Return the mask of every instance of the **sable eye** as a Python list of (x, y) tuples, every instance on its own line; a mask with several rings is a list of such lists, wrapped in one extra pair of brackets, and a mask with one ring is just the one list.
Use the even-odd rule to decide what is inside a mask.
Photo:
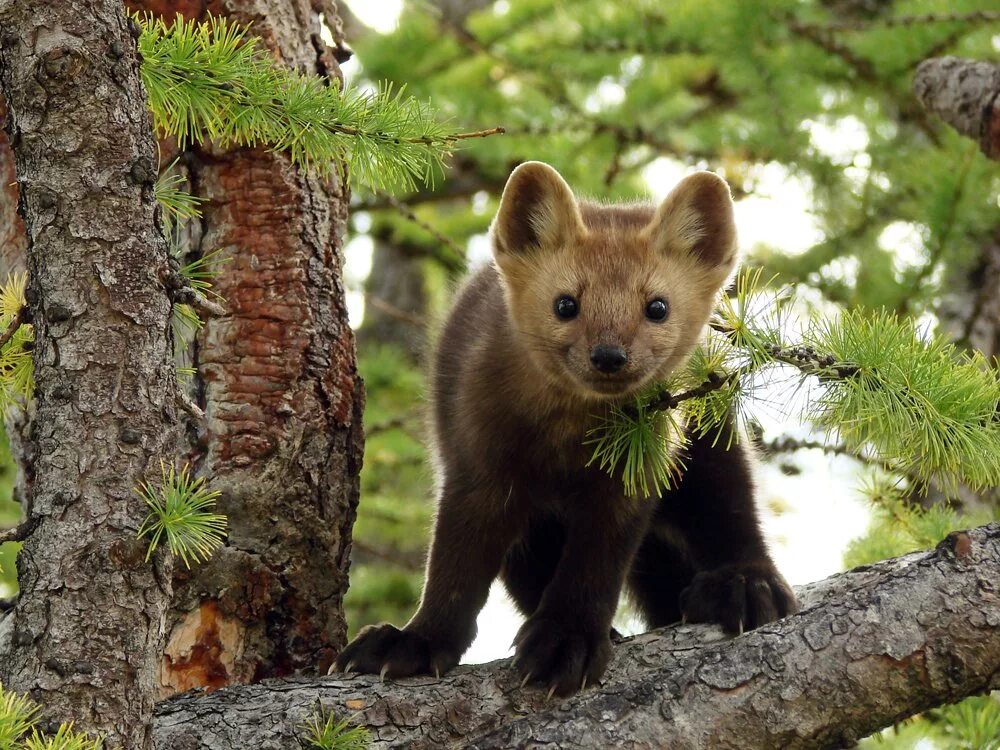
[(562, 295), (556, 299), (554, 307), (556, 315), (561, 319), (568, 320), (575, 318), (579, 311), (577, 301), (572, 296), (566, 295)]
[(661, 298), (657, 298), (652, 300), (647, 304), (645, 312), (647, 318), (652, 321), (657, 322), (663, 321), (668, 316), (669, 310), (667, 302)]

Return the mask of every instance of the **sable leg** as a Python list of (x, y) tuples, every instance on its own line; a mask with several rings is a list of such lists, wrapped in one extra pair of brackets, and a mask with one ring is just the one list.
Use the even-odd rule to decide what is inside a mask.
[(461, 493), (447, 486), (441, 495), (420, 609), (402, 630), (388, 623), (366, 627), (340, 654), (335, 665), (337, 669), (401, 677), (416, 674), (440, 675), (454, 667), (475, 637), (477, 615), (485, 603), (491, 583), (497, 573), (509, 539), (507, 527), (498, 511), (501, 506), (490, 497)]

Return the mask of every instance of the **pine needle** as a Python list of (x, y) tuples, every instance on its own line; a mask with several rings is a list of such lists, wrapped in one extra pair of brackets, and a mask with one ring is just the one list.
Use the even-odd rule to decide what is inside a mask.
[(346, 718), (338, 721), (332, 712), (327, 712), (320, 706), (315, 714), (306, 724), (304, 728), (307, 733), (306, 739), (308, 746), (317, 750), (364, 750), (371, 745), (371, 735), (368, 729), (362, 726), (354, 726), (350, 724), (351, 719)]
[(456, 133), (436, 118), (430, 106), (385, 83), (373, 91), (353, 89), (342, 91), (324, 77), (297, 73), (276, 65), (244, 28), (217, 16), (200, 23), (178, 17), (171, 23), (147, 15), (137, 17), (142, 27), (138, 45), (142, 57), (141, 74), (158, 131), (176, 139), (181, 149), (194, 142), (212, 141), (222, 147), (239, 146), (264, 148), (287, 153), (293, 162), (329, 175), (345, 162), (353, 176), (368, 187), (413, 190), (418, 182), (431, 186), (443, 172), (443, 162), (461, 140), (503, 132), (500, 128), (474, 133)]
[(192, 478), (187, 464), (179, 472), (172, 466), (168, 469), (161, 464), (161, 482), (158, 488), (146, 483), (136, 490), (143, 499), (150, 511), (139, 530), (137, 536), (148, 536), (150, 540), (146, 560), (150, 558), (164, 538), (172, 553), (179, 556), (186, 566), (205, 561), (223, 544), (227, 527), (226, 516), (210, 512), (221, 492), (208, 490), (204, 477)]
[(36, 723), (39, 709), (27, 697), (18, 695), (4, 689), (0, 682), (0, 750), (11, 750), (19, 740), (32, 730)]

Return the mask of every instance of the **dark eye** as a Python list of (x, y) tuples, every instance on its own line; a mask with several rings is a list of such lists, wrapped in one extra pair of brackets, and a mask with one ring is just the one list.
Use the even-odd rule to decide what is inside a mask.
[(647, 318), (652, 321), (663, 321), (668, 316), (669, 310), (667, 302), (664, 299), (658, 298), (652, 300), (647, 304), (645, 312)]
[(561, 319), (568, 320), (575, 318), (579, 310), (577, 301), (572, 296), (566, 295), (562, 295), (556, 299), (554, 307), (556, 315)]

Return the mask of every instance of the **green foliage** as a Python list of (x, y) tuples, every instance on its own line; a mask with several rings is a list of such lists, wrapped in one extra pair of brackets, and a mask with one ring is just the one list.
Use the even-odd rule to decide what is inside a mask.
[(102, 740), (74, 731), (71, 723), (61, 725), (54, 735), (43, 735), (36, 731), (24, 742), (24, 750), (102, 750), (104, 745)]
[[(858, 455), (866, 454), (925, 484), (932, 480), (949, 489), (961, 482), (980, 490), (1000, 483), (1000, 378), (981, 354), (962, 352), (939, 335), (921, 335), (913, 321), (885, 312), (844, 311), (836, 320), (816, 320), (791, 344), (787, 342), (781, 300), (765, 293), (763, 305), (758, 297), (759, 272), (751, 271), (740, 277), (734, 299), (727, 298), (720, 309), (720, 319), (702, 350), (696, 353), (684, 372), (657, 390), (639, 395), (627, 409), (615, 409), (589, 441), (595, 445), (592, 461), (611, 472), (621, 472), (628, 494), (635, 494), (637, 478), (645, 495), (647, 473), (653, 477), (648, 486), (669, 486), (664, 479), (676, 472), (677, 431), (662, 428), (662, 412), (680, 407), (684, 421), (692, 421), (701, 434), (720, 429), (730, 410), (745, 411), (754, 405), (754, 378), (777, 376), (775, 370), (795, 366), (800, 379), (816, 377), (818, 387), (809, 391), (805, 417), (832, 436), (836, 436)], [(688, 390), (676, 393), (682, 383)]]
[(38, 707), (33, 704), (28, 698), (3, 689), (0, 683), (0, 750), (15, 750), (21, 740), (34, 726), (37, 720)]
[(857, 373), (831, 383), (817, 403), (816, 424), (838, 435), (857, 452), (871, 444), (878, 458), (892, 463), (902, 472), (925, 482), (933, 479), (947, 489), (954, 489), (960, 481), (978, 490), (1000, 485), (1000, 377), (979, 352), (962, 352), (939, 335), (923, 337), (913, 321), (884, 312), (872, 314), (854, 310), (844, 312), (838, 320), (818, 323), (807, 336), (808, 343), (831, 353), (838, 361), (854, 363)]
[(171, 172), (177, 160), (162, 171), (154, 186), (154, 196), (162, 210), (168, 234), (180, 222), (201, 216), (200, 206), (205, 200), (190, 193), (183, 189), (186, 182), (185, 176)]
[(901, 480), (883, 473), (876, 473), (869, 476), (861, 487), (861, 492), (872, 504), (873, 513), (871, 523), (866, 533), (849, 544), (844, 556), (844, 565), (849, 568), (872, 563), (911, 552), (932, 548), (952, 531), (978, 526), (1000, 518), (1000, 508), (975, 512), (960, 512), (946, 504), (936, 504), (929, 507), (923, 507), (914, 503)]
[(371, 745), (371, 733), (365, 727), (351, 726), (350, 719), (337, 720), (332, 711), (326, 712), (319, 706), (316, 713), (306, 724), (308, 747), (318, 750), (364, 750)]
[(6, 690), (0, 683), (0, 750), (101, 750), (104, 746), (101, 740), (73, 730), (71, 722), (61, 724), (54, 734), (42, 734), (36, 727), (41, 709), (28, 698)]
[(859, 743), (862, 750), (996, 750), (1000, 747), (1000, 693), (995, 695), (970, 697), (958, 703), (931, 710), (922, 715), (885, 730)]
[(928, 717), (934, 728), (936, 734), (947, 747), (956, 750), (1000, 750), (1000, 695), (982, 696), (969, 698), (959, 703), (930, 711)]
[(305, 75), (277, 66), (241, 27), (216, 16), (203, 24), (178, 18), (171, 23), (149, 17), (142, 19), (142, 32), (138, 44), (142, 59), (141, 72), (157, 127), (166, 135), (175, 137), (182, 148), (195, 141), (211, 140), (221, 146), (261, 146), (288, 153), (293, 162), (329, 172), (346, 162), (352, 175), (371, 187), (399, 186), (411, 190), (417, 182), (432, 183), (442, 172), (443, 159), (463, 137), (437, 120), (428, 105), (386, 84), (375, 91), (337, 89), (324, 77)]
[[(0, 412), (5, 411), (17, 402), (30, 399), (34, 391), (33, 363), (31, 346), (34, 340), (33, 326), (26, 323), (21, 323), (8, 341), (0, 349)], [(6, 281), (0, 288), (0, 333), (6, 332), (25, 305), (25, 290), (27, 282), (27, 272), (9, 274)]]
[(192, 561), (196, 563), (206, 561), (224, 542), (227, 525), (226, 516), (210, 512), (221, 492), (208, 490), (204, 477), (192, 478), (187, 464), (179, 472), (172, 466), (161, 465), (161, 480), (159, 488), (146, 483), (136, 490), (149, 508), (149, 512), (136, 535), (149, 537), (148, 560), (164, 538), (170, 551), (181, 559), (189, 569)]
[(397, 349), (386, 346), (375, 346), (359, 352), (359, 370), (366, 384), (366, 407), (364, 417), (366, 433), (365, 459), (361, 474), (362, 498), (353, 532), (355, 546), (351, 571), (351, 585), (345, 597), (345, 611), (352, 633), (367, 624), (383, 621), (401, 622), (411, 615), (420, 595), (427, 535), (432, 519), (432, 487), (421, 430), (422, 415), (416, 406), (422, 403), (425, 384), (420, 370)]
[(620, 473), (627, 495), (649, 497), (673, 486), (683, 471), (683, 463), (680, 453), (683, 443), (683, 426), (672, 411), (649, 407), (657, 394), (655, 390), (639, 396), (627, 407), (614, 406), (609, 414), (601, 418), (600, 424), (588, 433), (586, 444), (594, 446), (594, 452), (587, 466), (594, 464), (610, 474)]

